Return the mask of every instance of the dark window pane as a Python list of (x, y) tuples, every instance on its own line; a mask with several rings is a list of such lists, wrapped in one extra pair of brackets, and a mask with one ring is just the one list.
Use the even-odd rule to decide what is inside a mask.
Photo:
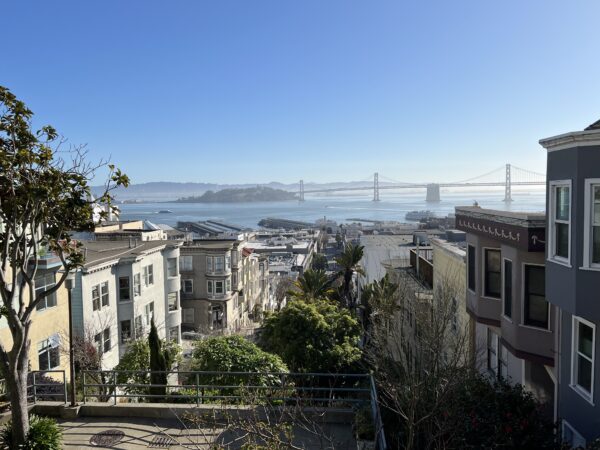
[(579, 352), (591, 358), (592, 358), (593, 341), (594, 333), (592, 328), (588, 326), (583, 323), (579, 322), (578, 325), (579, 332), (578, 341), (578, 348)]
[(504, 315), (510, 318), (512, 317), (512, 262), (505, 259), (504, 264)]
[(469, 245), (468, 248), (468, 288), (474, 291), (475, 289), (476, 282), (475, 253), (475, 247)]
[(592, 364), (589, 360), (588, 360), (583, 357), (578, 356), (577, 379), (577, 384), (582, 387), (589, 392), (591, 392)]
[(501, 256), (499, 250), (485, 250), (485, 296), (497, 298), (500, 298), (501, 294)]
[(525, 266), (525, 303), (524, 308), (525, 312), (524, 323), (526, 325), (544, 328), (548, 328), (548, 304), (545, 298), (545, 268), (542, 266)]
[(593, 229), (592, 255), (592, 262), (595, 263), (600, 263), (600, 226), (594, 226)]
[(564, 187), (556, 187), (556, 219), (568, 221), (569, 219), (569, 187), (562, 186)]
[(556, 256), (559, 256), (564, 258), (568, 258), (569, 248), (569, 224), (556, 223), (556, 241), (555, 252)]

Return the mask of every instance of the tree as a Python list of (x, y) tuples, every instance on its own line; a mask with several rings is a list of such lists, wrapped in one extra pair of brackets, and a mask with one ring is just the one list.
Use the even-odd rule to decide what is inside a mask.
[(281, 277), (278, 277), (276, 283), (275, 292), (276, 310), (279, 311), (284, 304), (289, 292), (293, 287), (294, 280), (291, 277), (285, 276)]
[[(70, 231), (88, 231), (93, 229), (93, 209), (90, 184), (95, 172), (103, 163), (93, 166), (85, 163), (85, 152), (83, 147), (60, 150), (65, 158), (58, 157), (57, 151), (64, 142), (53, 127), (45, 126), (37, 131), (32, 130), (31, 123), (33, 113), (5, 87), (0, 87), (0, 223), (0, 295), (2, 302), (0, 314), (6, 318), (12, 336), (12, 348), (8, 349), (5, 343), (0, 343), (0, 362), (10, 394), (15, 445), (21, 445), (25, 442), (29, 427), (27, 395), (28, 356), (30, 348), (29, 336), (33, 314), (38, 304), (62, 286), (70, 271), (82, 264), (84, 257), (80, 244), (71, 240)], [(61, 261), (63, 269), (54, 286), (44, 290), (35, 290), (35, 280), (38, 268), (40, 252), (55, 252)], [(104, 192), (96, 201), (112, 206), (111, 188), (121, 185), (128, 186), (128, 178), (113, 166), (108, 165), (110, 172)]]
[(325, 299), (331, 294), (333, 293), (332, 284), (334, 280), (329, 278), (323, 270), (314, 270), (308, 269), (293, 283), (292, 288), (288, 292), (291, 297), (295, 299), (301, 299), (307, 301), (311, 301)]
[(168, 376), (167, 372), (170, 368), (171, 364), (167, 361), (168, 353), (164, 352), (162, 348), (162, 343), (159, 337), (153, 318), (151, 320), (151, 328), (148, 338), (148, 342), (150, 353), (150, 380), (151, 386), (149, 391), (151, 395), (161, 397), (151, 397), (150, 402), (160, 402), (166, 396), (166, 388)]
[(312, 260), (311, 265), (311, 269), (314, 270), (319, 270), (326, 271), (328, 268), (328, 264), (327, 257), (323, 254), (319, 253), (315, 253)]
[(260, 346), (265, 350), (279, 355), (292, 371), (299, 372), (327, 372), (336, 373), (352, 370), (361, 357), (361, 351), (358, 347), (360, 328), (357, 320), (347, 309), (341, 308), (329, 301), (323, 300), (317, 300), (310, 302), (296, 300), (291, 302), (279, 312), (271, 315), (265, 320), (260, 340)]
[(363, 269), (359, 266), (364, 253), (364, 247), (360, 245), (350, 244), (345, 245), (343, 252), (334, 260), (341, 267), (341, 271), (337, 275), (343, 279), (343, 289), (346, 305), (350, 308), (354, 308), (354, 299), (351, 290), (352, 280), (354, 273), (364, 274)]
[(389, 274), (386, 274), (381, 280), (376, 281), (364, 287), (363, 292), (362, 300), (366, 307), (367, 313), (371, 316), (367, 320), (370, 322), (376, 320), (383, 322), (385, 329), (389, 330), (390, 324), (394, 319), (394, 315), (399, 309), (397, 292), (399, 286), (390, 280)]

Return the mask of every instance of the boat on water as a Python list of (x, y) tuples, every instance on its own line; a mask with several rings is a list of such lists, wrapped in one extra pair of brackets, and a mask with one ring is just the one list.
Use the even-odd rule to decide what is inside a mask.
[(436, 217), (435, 213), (433, 211), (427, 210), (422, 210), (420, 211), (410, 211), (406, 213), (405, 220), (414, 221), (419, 221), (428, 219)]
[(158, 213), (163, 214), (169, 213), (173, 213), (173, 211), (171, 210), (162, 210), (158, 211)]

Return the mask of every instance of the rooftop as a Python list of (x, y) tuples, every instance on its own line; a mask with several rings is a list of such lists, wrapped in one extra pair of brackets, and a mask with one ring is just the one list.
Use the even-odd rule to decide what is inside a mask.
[(129, 258), (136, 258), (147, 254), (155, 250), (161, 249), (167, 246), (177, 247), (182, 244), (172, 241), (161, 240), (151, 241), (132, 241), (122, 240), (120, 241), (83, 241), (86, 255), (86, 261), (83, 268), (90, 268), (113, 261)]
[(483, 208), (475, 206), (459, 206), (455, 208), (457, 216), (461, 215), (469, 217), (494, 221), (499, 223), (503, 223), (511, 225), (527, 227), (545, 227), (546, 217), (545, 212), (524, 212), (497, 210)]

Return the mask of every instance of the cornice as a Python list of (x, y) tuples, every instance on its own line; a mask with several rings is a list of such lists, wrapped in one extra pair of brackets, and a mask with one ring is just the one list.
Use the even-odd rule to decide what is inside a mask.
[(571, 132), (543, 139), (538, 142), (549, 152), (584, 146), (600, 146), (600, 130), (589, 130), (585, 131)]

